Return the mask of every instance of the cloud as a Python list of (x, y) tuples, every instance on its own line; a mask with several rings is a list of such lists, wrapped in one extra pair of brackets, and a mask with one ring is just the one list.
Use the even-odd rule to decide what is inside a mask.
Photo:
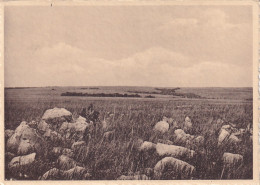
[(156, 31), (156, 34), (161, 35), (161, 39), (165, 47), (170, 48), (189, 56), (195, 59), (216, 61), (224, 63), (228, 62), (233, 64), (242, 65), (248, 65), (248, 62), (252, 61), (252, 31), (251, 22), (243, 23), (231, 23), (227, 14), (223, 11), (218, 9), (210, 8), (203, 11), (199, 12), (196, 18), (173, 18), (161, 24)]
[(8, 73), (8, 81), (12, 81), (13, 86), (17, 86), (13, 83), (31, 84), (32, 86), (63, 85), (121, 85), (160, 86), (246, 86), (251, 83), (250, 68), (245, 68), (231, 64), (226, 64), (206, 61), (195, 61), (191, 58), (180, 53), (168, 50), (161, 47), (153, 47), (123, 59), (115, 60), (108, 60), (100, 58), (89, 58), (87, 52), (79, 48), (67, 44), (63, 42), (49, 47), (42, 48), (36, 51), (28, 61), (26, 72), (19, 67), (13, 69), (14, 74)]

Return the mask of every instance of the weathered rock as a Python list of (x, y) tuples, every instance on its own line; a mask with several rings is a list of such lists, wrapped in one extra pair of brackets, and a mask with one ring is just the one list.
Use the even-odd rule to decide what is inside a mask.
[(150, 178), (143, 174), (141, 175), (136, 175), (128, 176), (122, 175), (116, 179), (119, 180), (150, 180)]
[(71, 121), (72, 119), (72, 113), (67, 110), (63, 108), (58, 108), (54, 107), (56, 108), (46, 110), (42, 117), (42, 120), (44, 120), (48, 123), (55, 124), (61, 123), (65, 121)]
[[(168, 169), (172, 170), (176, 176), (181, 175), (182, 179), (189, 179), (192, 177), (195, 170), (195, 167), (181, 160), (171, 157), (166, 157), (164, 158), (158, 162), (157, 163), (154, 168), (154, 175), (156, 179), (161, 179), (161, 178)], [(174, 180), (174, 177), (173, 178)]]
[(195, 153), (195, 151), (189, 149), (184, 147), (173, 145), (169, 145), (158, 143), (157, 142), (156, 148), (156, 152), (157, 152), (159, 156), (161, 156), (165, 157), (165, 156), (169, 157), (182, 158), (193, 158)]
[(192, 140), (196, 137), (195, 136), (188, 134), (185, 133), (184, 130), (180, 129), (176, 129), (174, 132), (175, 140), (176, 143), (180, 144), (185, 145), (188, 140)]
[(136, 138), (133, 140), (132, 147), (134, 150), (138, 150), (139, 152), (141, 145), (142, 145), (144, 141), (142, 139), (138, 138), (139, 139)]
[(34, 148), (32, 144), (31, 144), (29, 139), (25, 138), (20, 140), (20, 145), (19, 143), (17, 154), (19, 155), (23, 155), (34, 152)]
[(219, 147), (222, 143), (228, 139), (231, 133), (231, 129), (230, 125), (226, 125), (222, 126), (222, 127), (219, 134), (218, 141), (218, 145)]
[(35, 160), (36, 153), (31, 153), (31, 154), (23, 156), (14, 157), (8, 165), (9, 168), (19, 167), (23, 166), (28, 165), (34, 162)]
[(155, 151), (156, 147), (156, 144), (153, 143), (148, 141), (144, 141), (140, 147), (139, 151), (147, 152), (150, 151)]
[(42, 134), (43, 134), (48, 130), (50, 130), (49, 124), (47, 123), (43, 120), (41, 120), (37, 127), (38, 131)]
[(243, 162), (243, 156), (239, 154), (236, 154), (228, 153), (227, 152), (223, 154), (223, 165), (227, 167), (236, 167), (242, 164)]
[(14, 133), (15, 131), (10, 129), (6, 129), (5, 132), (5, 140), (9, 139)]
[(77, 165), (76, 161), (75, 161), (69, 157), (65, 155), (61, 155), (58, 159), (57, 162), (58, 165), (61, 170), (68, 170), (77, 166)]
[(45, 145), (45, 143), (43, 139), (40, 135), (37, 134), (36, 130), (28, 126), (26, 122), (22, 122), (16, 129), (14, 134), (8, 139), (7, 144), (7, 151), (9, 151), (19, 155), (24, 155), (32, 152), (43, 153)]
[(231, 145), (232, 144), (238, 145), (241, 141), (235, 134), (231, 134), (229, 137), (228, 141)]
[(163, 134), (164, 133), (166, 133), (169, 129), (169, 123), (168, 123), (165, 121), (161, 121), (157, 123), (156, 124), (154, 127), (154, 131), (157, 131)]

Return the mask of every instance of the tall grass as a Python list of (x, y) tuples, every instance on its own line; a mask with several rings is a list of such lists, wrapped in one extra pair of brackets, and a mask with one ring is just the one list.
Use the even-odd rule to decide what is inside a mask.
[[(196, 172), (195, 179), (220, 179), (221, 173), (223, 166), (221, 160), (224, 151), (236, 152), (244, 156), (244, 164), (240, 167), (238, 175), (230, 177), (224, 176), (222, 178), (248, 179), (252, 178), (252, 144), (248, 139), (237, 148), (217, 148), (217, 135), (218, 131), (221, 126), (215, 123), (218, 118), (224, 119), (225, 123), (232, 122), (236, 124), (240, 127), (246, 127), (247, 123), (252, 123), (252, 102), (243, 103), (238, 101), (234, 103), (202, 100), (191, 100), (173, 101), (162, 99), (139, 99), (107, 98), (99, 99), (71, 97), (56, 97), (49, 98), (33, 98), (29, 100), (18, 99), (10, 101), (6, 98), (5, 103), (5, 128), (12, 129), (16, 128), (23, 120), (28, 122), (34, 120), (39, 121), (45, 110), (56, 107), (62, 107), (72, 112), (74, 117), (77, 117), (83, 107), (87, 107), (92, 103), (95, 109), (100, 112), (101, 121), (108, 112), (114, 113), (113, 124), (115, 131), (115, 136), (113, 140), (109, 142), (102, 142), (101, 124), (98, 124), (96, 139), (92, 139), (88, 145), (88, 151), (84, 160), (80, 165), (87, 169), (92, 175), (87, 179), (115, 179), (122, 175), (130, 175), (138, 172), (142, 172), (147, 168), (153, 168), (161, 157), (151, 154), (150, 156), (140, 154), (134, 147), (135, 142), (138, 138), (154, 142), (157, 138), (170, 139), (174, 133), (170, 132), (164, 136), (154, 135), (153, 126), (165, 116), (174, 118), (182, 128), (185, 117), (189, 116), (193, 123), (194, 128), (192, 134), (197, 135), (201, 135), (205, 137), (205, 142), (202, 149), (198, 150), (196, 158), (188, 162), (196, 167)], [(38, 159), (42, 174), (54, 166), (50, 165), (56, 160), (47, 158), (45, 159)], [(38, 179), (39, 175), (39, 169), (34, 172), (29, 174), (29, 179)], [(6, 170), (6, 178), (10, 179), (16, 172)], [(15, 176), (16, 179), (23, 179), (25, 177)], [(43, 165), (45, 161), (47, 165)]]

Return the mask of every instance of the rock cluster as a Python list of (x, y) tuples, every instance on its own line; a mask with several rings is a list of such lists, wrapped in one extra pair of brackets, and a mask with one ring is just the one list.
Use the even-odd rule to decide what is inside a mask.
[(87, 123), (85, 118), (81, 117), (74, 120), (71, 113), (67, 110), (63, 108), (53, 108), (45, 111), (40, 122), (38, 124), (34, 122), (28, 123), (24, 121), (14, 130), (6, 130), (5, 132), (7, 141), (6, 146), (7, 151), (6, 154), (6, 159), (8, 159), (8, 169), (13, 170), (32, 165), (44, 156), (55, 162), (57, 168), (52, 168), (39, 178), (42, 179), (85, 179), (90, 177), (90, 175), (85, 168), (81, 166), (88, 153), (88, 147), (85, 138), (93, 127), (93, 123)]

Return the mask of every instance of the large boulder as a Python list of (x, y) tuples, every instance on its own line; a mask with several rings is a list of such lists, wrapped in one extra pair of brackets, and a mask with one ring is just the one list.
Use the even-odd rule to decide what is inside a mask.
[(174, 145), (170, 145), (159, 143), (157, 143), (156, 147), (156, 151), (159, 156), (168, 157), (182, 158), (193, 158), (195, 153), (195, 151), (189, 149), (184, 147)]
[(154, 127), (154, 131), (156, 131), (162, 133), (162, 134), (167, 132), (169, 129), (169, 123), (165, 121), (161, 121), (157, 123), (156, 124)]
[(243, 163), (243, 156), (239, 154), (235, 154), (229, 153), (225, 152), (227, 153), (224, 153), (222, 158), (223, 162), (223, 165), (227, 167), (237, 167)]
[(43, 153), (45, 145), (45, 143), (42, 137), (38, 134), (37, 134), (36, 130), (28, 126), (29, 125), (25, 122), (22, 122), (15, 130), (14, 134), (7, 140), (7, 151), (14, 152), (12, 153), (16, 153), (19, 155), (24, 155), (33, 152), (37, 152), (38, 154)]
[(71, 121), (72, 119), (72, 113), (67, 110), (63, 108), (59, 108), (55, 107), (56, 108), (46, 110), (42, 117), (42, 120), (46, 121), (48, 123), (56, 124), (61, 123), (65, 121)]
[(163, 177), (167, 171), (172, 171), (174, 175), (173, 177), (172, 175), (172, 179), (176, 179), (176, 177), (181, 176), (182, 179), (191, 179), (194, 173), (195, 169), (195, 167), (181, 160), (171, 157), (166, 157), (164, 158), (158, 162), (157, 163), (154, 168), (154, 175), (155, 179), (161, 179), (161, 177)]
[(36, 153), (32, 153), (28, 155), (14, 157), (8, 165), (9, 168), (21, 167), (27, 165), (31, 164), (35, 161)]

